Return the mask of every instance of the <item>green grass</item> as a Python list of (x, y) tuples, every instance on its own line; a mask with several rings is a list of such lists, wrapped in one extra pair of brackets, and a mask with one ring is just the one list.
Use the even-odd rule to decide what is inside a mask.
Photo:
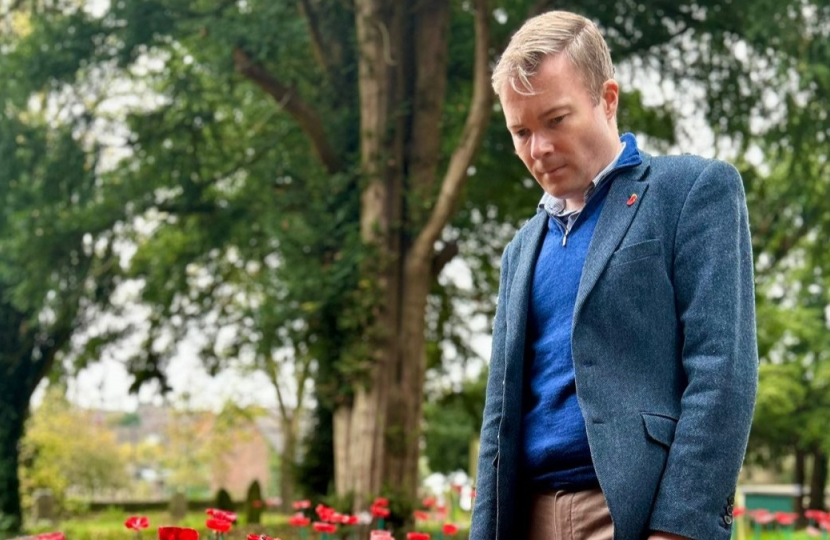
[[(763, 531), (761, 538), (763, 540), (815, 540), (815, 538), (808, 535), (803, 531), (793, 532), (788, 538), (784, 531)], [(750, 523), (745, 523), (744, 528), (745, 533), (742, 537), (737, 534), (733, 534), (732, 540), (755, 540), (755, 536)]]

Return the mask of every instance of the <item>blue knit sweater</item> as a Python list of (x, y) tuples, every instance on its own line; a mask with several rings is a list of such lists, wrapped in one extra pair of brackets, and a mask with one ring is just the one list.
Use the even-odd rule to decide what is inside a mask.
[(610, 184), (606, 182), (591, 197), (567, 235), (567, 242), (563, 246), (564, 224), (555, 217), (549, 217), (548, 229), (539, 254), (534, 272), (528, 322), (527, 373), (523, 420), (524, 464), (527, 475), (535, 489), (587, 489), (598, 485), (589, 449), (585, 424), (577, 401), (571, 343), (573, 314), (579, 283), (589, 245)]

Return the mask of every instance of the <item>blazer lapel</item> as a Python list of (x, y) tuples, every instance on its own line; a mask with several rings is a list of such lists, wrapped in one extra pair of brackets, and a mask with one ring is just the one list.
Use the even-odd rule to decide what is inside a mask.
[(648, 187), (648, 183), (640, 180), (645, 179), (649, 166), (650, 158), (644, 154), (642, 163), (636, 167), (620, 172), (618, 177), (613, 180), (591, 240), (579, 285), (574, 313), (574, 321), (576, 321), (578, 313), (606, 266), (611, 256), (623, 238), (642, 202), (643, 197)]
[(517, 358), (521, 361), (524, 355), (525, 339), (530, 290), (537, 255), (547, 229), (548, 216), (546, 212), (541, 211), (528, 222), (527, 240), (522, 244), (515, 273), (512, 278), (508, 302), (507, 322), (508, 320), (506, 347), (506, 357), (509, 365), (510, 360)]

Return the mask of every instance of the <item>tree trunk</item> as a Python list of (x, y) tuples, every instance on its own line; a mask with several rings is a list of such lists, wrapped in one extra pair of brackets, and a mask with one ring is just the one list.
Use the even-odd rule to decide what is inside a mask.
[(20, 497), (20, 486), (18, 473), (19, 459), (19, 444), (24, 432), (24, 426), (28, 411), (29, 400), (34, 387), (29, 385), (35, 382), (33, 378), (40, 366), (40, 362), (23, 360), (19, 354), (8, 354), (9, 350), (0, 350), (0, 540), (17, 535), (22, 528), (22, 515)]
[(337, 495), (344, 496), (353, 490), (352, 472), (349, 467), (353, 459), (351, 455), (352, 450), (350, 445), (351, 439), (350, 434), (353, 408), (348, 405), (341, 405), (334, 411), (333, 418), (334, 462), (335, 482), (335, 488)]
[(298, 424), (296, 417), (298, 411), (294, 411), (294, 417), (287, 421), (283, 420), (284, 445), (282, 455), (280, 461), (280, 496), (282, 501), (281, 505), (284, 511), (289, 512), (292, 510), (292, 504), (295, 498), (297, 459)]
[(46, 374), (54, 361), (55, 353), (70, 339), (72, 326), (65, 321), (74, 321), (74, 313), (60, 317), (48, 336), (37, 336), (44, 330), (30, 325), (31, 314), (22, 313), (9, 304), (0, 301), (0, 540), (18, 535), (23, 525), (20, 497), (20, 485), (18, 472), (19, 460), (19, 444), (22, 439), (31, 396), (37, 386)]
[(369, 330), (371, 365), (368, 384), (356, 387), (351, 407), (339, 409), (335, 416), (335, 442), (340, 454), (346, 453), (347, 470), (338, 472), (336, 476), (346, 482), (336, 488), (339, 494), (355, 493), (355, 507), (363, 507), (372, 495), (380, 493), (384, 480), (388, 397), (391, 383), (399, 362), (396, 337), (401, 319), (401, 252), (404, 248), (402, 236), (404, 172), (404, 134), (403, 115), (397, 114), (396, 107), (406, 101), (406, 70), (409, 64), (402, 51), (406, 40), (405, 7), (402, 3), (385, 0), (358, 0), (355, 4), (357, 36), (360, 55), (359, 82), (361, 116), (361, 164), (366, 182), (361, 201), (361, 237), (377, 251), (376, 266), (366, 270), (376, 284), (379, 300), (373, 314), (376, 324)]
[[(310, 362), (307, 358), (304, 358), (296, 378), (297, 404), (293, 407), (289, 407), (284, 400), (280, 377), (280, 367), (278, 362), (275, 358), (271, 358), (266, 361), (266, 370), (276, 394), (281, 429), (284, 439), (282, 453), (280, 460), (280, 496), (282, 500), (282, 509), (289, 512), (296, 493), (298, 464), (297, 445), (300, 438), (300, 421), (304, 405), (304, 387), (309, 373), (308, 369)], [(299, 351), (295, 349), (295, 356), (300, 357)]]
[(15, 388), (15, 381), (6, 377), (0, 377), (0, 539), (14, 537), (20, 530), (22, 523), (18, 471), (18, 444), (22, 437), (27, 405), (19, 400), (19, 389)]
[(406, 266), (402, 321), (399, 330), (399, 360), (390, 385), (389, 413), (387, 435), (387, 457), (384, 469), (384, 479), (403, 493), (414, 497), (417, 487), (417, 478), (424, 381), (426, 365), (425, 348), (425, 319), (426, 303), (432, 278), (428, 262), (419, 257), (411, 257)]
[(796, 449), (795, 453), (794, 476), (794, 481), (796, 489), (796, 494), (794, 502), (794, 512), (800, 515), (803, 514), (804, 508), (804, 489), (806, 477), (805, 470), (806, 453), (800, 449)]
[(433, 197), (440, 159), (441, 117), (445, 90), (449, 6), (445, 0), (424, 0), (411, 6), (396, 0), (355, 0), (355, 14), (360, 61), (359, 74), (361, 133), (361, 166), (365, 181), (361, 201), (361, 235), (364, 242), (375, 248), (374, 267), (366, 269), (366, 277), (376, 286), (378, 300), (373, 313), (374, 323), (364, 338), (371, 348), (368, 382), (355, 388), (353, 401), (338, 408), (334, 417), (336, 489), (339, 495), (355, 494), (355, 508), (364, 508), (369, 498), (386, 488), (401, 497), (416, 497), (419, 447), (425, 367), (425, 314), (433, 273), (434, 245), (453, 212), (475, 152), (479, 145), (491, 110), (492, 94), (489, 88), (487, 13), (485, 0), (475, 0), (476, 46), (474, 91), (469, 115), (460, 142), (450, 161), (432, 210), (426, 213), (424, 203)]
[[(24, 425), (31, 393), (32, 373), (39, 365), (31, 356), (31, 334), (27, 331), (26, 316), (7, 304), (0, 302), (0, 539), (12, 537), (19, 533), (22, 526), (22, 518), (18, 469), (18, 446), (23, 435)], [(20, 350), (30, 349), (29, 355), (21, 354)]]
[(813, 465), (812, 470), (810, 486), (810, 499), (809, 508), (817, 510), (825, 510), (825, 492), (827, 488), (828, 472), (828, 455), (820, 449), (816, 449), (812, 454)]

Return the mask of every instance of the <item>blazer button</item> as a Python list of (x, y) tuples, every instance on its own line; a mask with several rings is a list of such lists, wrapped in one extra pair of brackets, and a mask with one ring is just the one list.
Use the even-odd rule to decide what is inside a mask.
[(729, 526), (730, 525), (732, 525), (733, 521), (733, 520), (732, 516), (728, 515), (725, 515), (723, 519), (725, 524)]

